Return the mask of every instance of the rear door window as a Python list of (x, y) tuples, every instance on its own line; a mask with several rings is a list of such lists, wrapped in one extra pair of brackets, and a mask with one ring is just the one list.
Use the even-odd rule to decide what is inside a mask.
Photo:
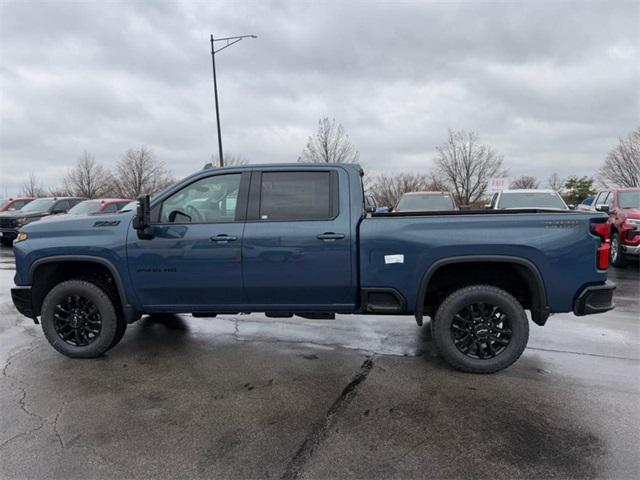
[(70, 208), (70, 202), (67, 200), (62, 200), (58, 202), (54, 206), (53, 210), (56, 211), (62, 211), (67, 212)]
[(337, 190), (334, 185), (333, 175), (328, 171), (321, 171), (293, 172), (263, 172), (261, 180), (259, 211), (259, 221), (297, 221), (331, 219), (337, 215)]

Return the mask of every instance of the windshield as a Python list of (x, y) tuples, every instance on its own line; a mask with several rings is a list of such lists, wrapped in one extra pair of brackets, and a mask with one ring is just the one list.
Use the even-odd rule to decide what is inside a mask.
[(34, 200), (25, 206), (19, 211), (24, 212), (30, 212), (47, 211), (55, 203), (56, 199), (46, 198), (42, 198)]
[(619, 202), (620, 208), (626, 209), (633, 208), (640, 208), (640, 191), (628, 191), (624, 192), (619, 192)]
[(444, 194), (430, 194), (428, 195), (404, 195), (399, 202), (396, 211), (423, 211), (446, 210), (450, 210), (454, 209), (454, 204), (450, 195)]
[(503, 193), (499, 201), (498, 209), (521, 208), (544, 208), (567, 209), (566, 205), (556, 192), (508, 192), (507, 193)]
[(86, 202), (82, 202), (78, 204), (69, 210), (67, 214), (78, 215), (88, 215), (93, 214), (98, 212), (101, 206), (100, 202), (91, 201)]

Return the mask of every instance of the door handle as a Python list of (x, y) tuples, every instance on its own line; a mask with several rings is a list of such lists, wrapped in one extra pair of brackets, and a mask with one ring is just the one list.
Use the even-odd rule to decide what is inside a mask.
[(317, 238), (321, 240), (329, 242), (345, 238), (345, 236), (346, 235), (337, 233), (331, 232), (325, 232), (325, 233), (317, 235)]
[(210, 237), (210, 241), (217, 243), (227, 243), (231, 241), (236, 241), (238, 237), (224, 234), (218, 234), (220, 235)]

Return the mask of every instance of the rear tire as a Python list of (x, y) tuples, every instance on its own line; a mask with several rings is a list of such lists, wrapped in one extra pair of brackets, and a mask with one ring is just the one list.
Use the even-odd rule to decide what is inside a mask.
[(610, 262), (612, 266), (618, 267), (622, 267), (626, 266), (627, 262), (624, 254), (620, 240), (620, 236), (618, 232), (614, 232), (611, 239), (610, 252)]
[(528, 342), (529, 328), (527, 316), (519, 302), (506, 291), (492, 286), (484, 285), (475, 285), (460, 289), (449, 295), (439, 307), (432, 324), (432, 332), (436, 347), (447, 363), (461, 371), (476, 373), (494, 373), (511, 365), (520, 357)]
[(42, 305), (41, 322), (45, 336), (49, 342), (57, 351), (71, 358), (95, 358), (100, 356), (115, 344), (117, 336), (122, 334), (116, 307), (108, 293), (97, 285), (85, 280), (68, 280), (54, 287), (46, 296)]

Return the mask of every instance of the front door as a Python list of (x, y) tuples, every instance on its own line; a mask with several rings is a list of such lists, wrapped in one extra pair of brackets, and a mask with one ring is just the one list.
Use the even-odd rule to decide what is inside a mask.
[(348, 192), (348, 179), (346, 173), (338, 169), (313, 169), (307, 167), (301, 171), (279, 170), (253, 171), (243, 243), (243, 271), (246, 299), (255, 310), (308, 311), (337, 311), (353, 308), (356, 302), (355, 274), (352, 262), (352, 249), (351, 226), (348, 196), (338, 192)]
[(141, 241), (134, 230), (129, 231), (127, 251), (130, 275), (140, 303), (149, 311), (156, 309), (166, 311), (207, 311), (224, 310), (225, 307), (242, 303), (242, 275), (241, 252), (244, 212), (238, 212), (236, 207), (243, 202), (239, 197), (241, 182), (249, 182), (249, 174), (231, 173), (211, 176), (197, 180), (176, 192), (162, 202), (153, 225), (153, 239)]

